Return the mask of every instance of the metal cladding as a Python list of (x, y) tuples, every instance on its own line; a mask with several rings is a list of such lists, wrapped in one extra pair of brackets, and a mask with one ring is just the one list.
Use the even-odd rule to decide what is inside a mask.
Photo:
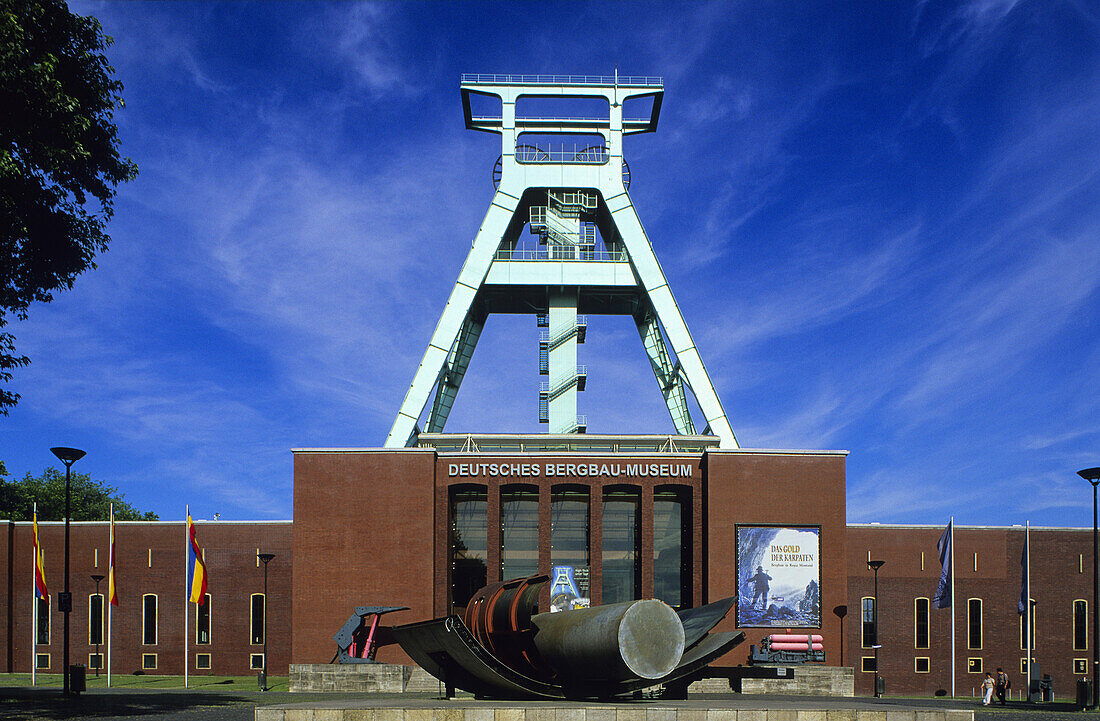
[(713, 661), (745, 640), (743, 632), (708, 633), (732, 608), (733, 598), (677, 612), (659, 600), (641, 600), (555, 613), (534, 614), (537, 599), (549, 576), (539, 575), (486, 586), (473, 597), (463, 619), (453, 616), (394, 627), (392, 633), (405, 652), (420, 666), (446, 684), (488, 698), (613, 698), (658, 685), (683, 686)]
[(537, 630), (533, 641), (541, 657), (559, 678), (620, 681), (638, 678), (657, 679), (669, 674), (681, 659), (685, 645), (685, 634), (683, 625), (673, 609), (658, 599), (631, 601), (585, 609), (539, 614), (531, 619)]

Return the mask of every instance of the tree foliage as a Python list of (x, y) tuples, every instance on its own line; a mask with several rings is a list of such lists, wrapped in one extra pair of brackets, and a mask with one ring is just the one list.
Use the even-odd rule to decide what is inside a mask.
[[(49, 466), (40, 476), (33, 476), (29, 471), (20, 482), (0, 477), (0, 518), (12, 520), (31, 520), (33, 503), (37, 503), (38, 520), (63, 520), (65, 505), (65, 473)], [(116, 520), (159, 520), (158, 515), (152, 512), (141, 512), (125, 501), (117, 488), (92, 479), (88, 474), (72, 473), (70, 480), (70, 507), (72, 521), (100, 521), (109, 519), (110, 505), (113, 501)]]
[[(103, 53), (112, 43), (95, 18), (72, 14), (62, 0), (0, 0), (0, 330), (7, 324), (9, 315), (24, 321), (31, 302), (51, 302), (54, 291), (70, 289), (79, 274), (95, 266), (94, 257), (107, 249), (109, 238), (104, 229), (112, 214), (117, 185), (136, 178), (137, 165), (119, 155), (117, 129), (113, 121), (114, 109), (123, 107), (122, 84), (112, 76), (114, 72)], [(11, 381), (11, 370), (29, 363), (28, 357), (17, 354), (12, 334), (0, 331), (0, 383)], [(20, 396), (0, 387), (0, 414), (6, 414)]]

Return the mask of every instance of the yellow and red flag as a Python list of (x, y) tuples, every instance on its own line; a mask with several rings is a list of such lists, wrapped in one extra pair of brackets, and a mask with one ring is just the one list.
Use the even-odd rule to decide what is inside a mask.
[(49, 596), (45, 579), (44, 562), (44, 557), (39, 542), (36, 509), (33, 512), (33, 536), (35, 560), (35, 585), (35, 594), (37, 599), (45, 599), (49, 604)]
[(115, 606), (119, 605), (116, 589), (115, 566), (115, 541), (114, 528), (113, 503), (111, 508), (110, 529), (109, 556), (108, 591), (109, 604)]
[(187, 587), (189, 595), (189, 601), (202, 605), (205, 601), (207, 588), (207, 579), (205, 565), (202, 559), (202, 555), (196, 540), (196, 530), (188, 510), (187, 519), (188, 537), (189, 541), (188, 548)]

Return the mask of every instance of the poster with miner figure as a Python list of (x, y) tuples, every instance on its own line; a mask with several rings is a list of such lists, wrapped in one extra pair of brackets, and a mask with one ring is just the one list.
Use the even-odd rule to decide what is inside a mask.
[(820, 565), (820, 527), (812, 526), (783, 527), (738, 525), (736, 529), (737, 625), (741, 627), (821, 628)]

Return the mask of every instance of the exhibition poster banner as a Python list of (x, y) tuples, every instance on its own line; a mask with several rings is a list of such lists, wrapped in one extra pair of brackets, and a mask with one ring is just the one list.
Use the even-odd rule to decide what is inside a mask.
[(821, 628), (820, 571), (820, 526), (736, 525), (737, 623), (738, 627)]

